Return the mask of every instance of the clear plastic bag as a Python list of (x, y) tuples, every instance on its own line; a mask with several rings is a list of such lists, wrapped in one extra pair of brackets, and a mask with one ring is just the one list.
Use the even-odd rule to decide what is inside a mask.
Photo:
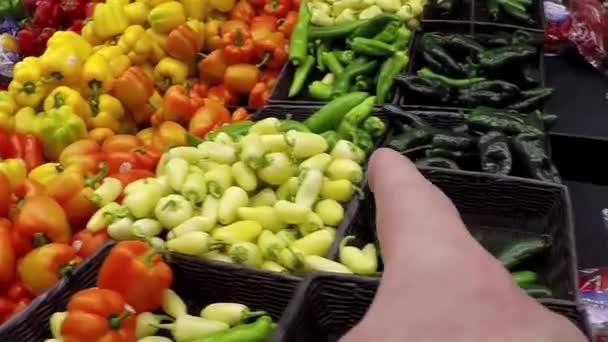
[(608, 70), (608, 11), (599, 0), (576, 0), (572, 3), (570, 11), (571, 23), (567, 35), (569, 41), (575, 45), (581, 55), (591, 64), (595, 67), (603, 71)]

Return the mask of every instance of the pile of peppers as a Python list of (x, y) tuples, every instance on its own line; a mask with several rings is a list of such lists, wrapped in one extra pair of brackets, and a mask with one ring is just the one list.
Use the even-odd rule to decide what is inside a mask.
[(554, 92), (554, 88), (540, 87), (539, 71), (537, 67), (538, 52), (536, 47), (537, 37), (526, 31), (516, 30), (512, 34), (500, 33), (490, 35), (480, 34), (473, 36), (458, 34), (443, 34), (434, 32), (426, 34), (421, 38), (418, 65), (423, 65), (415, 75), (401, 75), (396, 78), (397, 85), (404, 91), (403, 100), (408, 103), (453, 105), (465, 108), (473, 108), (477, 106), (486, 106), (524, 112), (541, 108), (544, 103)]
[(511, 175), (518, 169), (518, 175), (550, 182), (561, 182), (561, 178), (546, 149), (545, 126), (555, 123), (555, 116), (537, 111), (524, 114), (485, 107), (479, 107), (465, 114), (463, 124), (449, 129), (438, 129), (433, 127), (420, 117), (391, 105), (386, 107), (387, 111), (402, 121), (396, 129), (397, 133), (387, 140), (386, 146), (396, 150), (415, 160), (417, 165), (454, 169), (465, 169), (503, 175)]
[[(308, 7), (301, 5), (298, 23), (294, 31), (289, 49), (289, 58), (295, 69), (288, 94), (289, 99), (298, 96), (308, 83), (308, 97), (318, 101), (327, 101), (350, 92), (368, 91), (376, 95), (376, 103), (381, 104), (392, 100), (392, 89), (395, 76), (403, 72), (409, 61), (407, 48), (412, 32), (401, 22), (399, 16), (392, 14), (381, 14), (370, 19), (351, 21), (327, 27), (317, 27), (310, 24), (310, 13)], [(316, 71), (326, 74), (322, 79), (311, 81)]]

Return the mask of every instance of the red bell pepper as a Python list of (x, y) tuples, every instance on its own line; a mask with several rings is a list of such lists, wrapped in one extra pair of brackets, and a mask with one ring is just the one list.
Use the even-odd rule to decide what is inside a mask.
[(60, 23), (61, 9), (59, 5), (56, 1), (52, 0), (41, 0), (36, 2), (36, 9), (33, 16), (33, 23), (41, 27), (58, 27), (59, 23)]
[(32, 30), (26, 27), (20, 30), (17, 35), (17, 39), (19, 51), (20, 55), (25, 56), (34, 56), (39, 54), (39, 52), (36, 48), (36, 36)]
[(34, 248), (51, 242), (64, 243), (69, 243), (71, 240), (71, 230), (65, 213), (62, 207), (51, 197), (38, 195), (26, 198), (23, 203), (15, 220), (12, 232), (14, 245), (17, 255), (21, 256), (24, 255)]
[(250, 32), (244, 29), (239, 28), (239, 29), (225, 33), (222, 38), (224, 44), (223, 51), (223, 55), (229, 65), (230, 64), (247, 63), (252, 59), (254, 51), (254, 47)]
[(263, 107), (267, 103), (269, 98), (271, 94), (271, 89), (269, 89), (267, 84), (263, 82), (258, 82), (253, 88), (249, 96), (248, 101), (248, 105), (251, 107), (258, 108)]
[(287, 46), (288, 42), (282, 32), (273, 32), (265, 38), (254, 42), (256, 49), (256, 56), (259, 62), (258, 67), (262, 67), (263, 66), (268, 69), (281, 69), (288, 59)]
[(62, 165), (65, 169), (72, 168), (72, 167), (81, 171), (85, 174), (96, 174), (100, 172), (101, 168), (101, 164), (105, 161), (106, 153), (102, 152), (99, 145), (95, 140), (89, 139), (82, 139), (71, 144), (64, 149), (60, 155), (59, 160)]
[(85, 13), (85, 0), (59, 0), (59, 6), (65, 15), (66, 16), (71, 19), (80, 19), (84, 17)]
[(285, 17), (279, 20), (277, 30), (285, 35), (285, 37), (289, 38), (290, 37), (297, 22), (298, 18), (298, 13), (295, 11), (289, 11)]
[(239, 101), (239, 98), (236, 93), (232, 91), (224, 84), (219, 84), (221, 85), (214, 86), (208, 89), (207, 98), (224, 104), (225, 105), (238, 105)]
[(109, 172), (110, 174), (119, 173), (124, 173), (134, 169), (142, 169), (151, 171), (155, 169), (160, 159), (160, 153), (156, 152), (154, 149), (146, 147), (138, 147), (129, 152), (113, 152), (108, 154), (106, 158)]
[(104, 229), (94, 233), (87, 230), (83, 230), (74, 235), (72, 241), (72, 247), (76, 250), (76, 254), (83, 259), (87, 258), (92, 255), (98, 250), (110, 239), (107, 231)]
[(47, 46), (47, 42), (56, 31), (57, 30), (53, 27), (45, 27), (36, 38), (35, 43), (37, 51), (41, 51), (38, 53), (41, 54), (43, 53)]
[(235, 3), (229, 14), (229, 18), (232, 20), (237, 20), (245, 22), (245, 23), (249, 23), (255, 15), (255, 10), (251, 4), (246, 0), (240, 0)]
[(0, 217), (0, 288), (9, 285), (14, 280), (16, 269), (16, 255), (13, 247), (11, 233), (11, 221)]
[(36, 137), (30, 134), (13, 133), (9, 133), (1, 127), (0, 130), (0, 143), (3, 147), (0, 147), (0, 158), (20, 158), (24, 160), (28, 171), (41, 164), (44, 163), (43, 150), (41, 141)]
[(138, 313), (157, 310), (161, 304), (164, 291), (169, 288), (173, 280), (172, 270), (159, 254), (146, 243), (142, 241), (133, 240), (120, 242), (112, 248), (102, 265), (98, 275), (98, 287), (104, 289), (111, 289), (121, 294), (125, 299)]
[(9, 215), (10, 219), (16, 217), (23, 202), (27, 198), (34, 196), (40, 195), (44, 195), (45, 190), (43, 185), (35, 181), (30, 179), (26, 179), (13, 190), (12, 196), (10, 204)]
[(95, 8), (98, 3), (99, 2), (95, 2), (91, 1), (92, 2), (87, 2), (85, 5), (85, 18), (89, 18), (93, 16)]
[(74, 19), (70, 25), (68, 29), (77, 33), (81, 33), (81, 31), (84, 25), (84, 20), (82, 19)]
[(285, 17), (291, 9), (291, 0), (266, 0), (266, 3), (264, 7), (264, 12), (270, 15), (280, 18)]
[(203, 98), (200, 97), (196, 91), (192, 91), (193, 86), (190, 82), (186, 82), (185, 85), (175, 85), (170, 87), (165, 94), (163, 106), (163, 117), (165, 121), (173, 121), (183, 123), (187, 123), (195, 112), (203, 103)]
[(10, 183), (8, 177), (4, 173), (0, 173), (0, 218), (7, 217), (9, 213), (9, 209), (11, 206), (11, 196)]
[(196, 113), (189, 124), (189, 132), (198, 137), (203, 138), (211, 131), (231, 121), (230, 112), (226, 109), (224, 105), (216, 101), (210, 99), (206, 99), (204, 107), (203, 105)]

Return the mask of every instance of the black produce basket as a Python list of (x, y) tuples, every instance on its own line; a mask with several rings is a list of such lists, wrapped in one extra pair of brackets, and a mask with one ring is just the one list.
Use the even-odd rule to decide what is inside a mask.
[(437, 6), (437, 0), (429, 0), (424, 9), (422, 20), (423, 27), (426, 22), (443, 21), (451, 22), (450, 21), (468, 22), (473, 20), (473, 12), (474, 0), (453, 0), (455, 5), (452, 11), (446, 12), (441, 9)]
[[(173, 289), (187, 303), (189, 314), (198, 315), (203, 307), (214, 302), (236, 302), (244, 304), (255, 310), (264, 310), (278, 322), (295, 292), (300, 279), (287, 275), (244, 268), (233, 264), (203, 260), (195, 257), (172, 254), (168, 261), (174, 273)], [(96, 286), (97, 274), (103, 261), (115, 242), (110, 242), (78, 268), (71, 277), (62, 280), (59, 285), (37, 300), (21, 314), (0, 327), (0, 341), (38, 342), (51, 337), (48, 319), (54, 312), (64, 311), (71, 296), (79, 290)]]
[[(577, 264), (572, 219), (572, 211), (567, 187), (560, 185), (513, 177), (496, 176), (482, 173), (431, 168), (422, 168), (421, 172), (453, 201), (470, 232), (487, 250), (494, 253), (511, 242), (530, 237), (541, 236), (551, 241), (551, 246), (544, 252), (528, 261), (519, 268), (537, 272), (540, 277), (540, 283), (552, 289), (555, 298), (574, 302), (578, 301), (578, 290)], [(342, 236), (353, 235), (357, 237), (352, 244), (360, 246), (368, 243), (376, 243), (375, 210), (372, 193), (367, 192), (357, 215), (345, 231), (341, 232)], [(339, 245), (338, 241), (332, 248), (337, 251)]]
[(326, 273), (317, 273), (309, 277), (303, 282), (282, 318), (271, 342), (323, 342), (336, 341), (361, 320), (373, 300), (379, 283), (376, 279), (347, 275), (342, 275)]
[(545, 20), (543, 0), (532, 0), (531, 4), (528, 8), (528, 12), (533, 20), (534, 24), (523, 23), (513, 18), (500, 9), (497, 20), (494, 20), (490, 15), (488, 11), (487, 0), (473, 0), (473, 21), (475, 22), (488, 23), (504, 27), (508, 27), (523, 28), (536, 31), (543, 32)]
[[(503, 33), (510, 34), (522, 28), (484, 23), (452, 21), (429, 21), (424, 23), (421, 31), (416, 31), (413, 39), (411, 43), (410, 58), (411, 58), (406, 75), (415, 75), (417, 71), (427, 65), (422, 56), (422, 49), (421, 45), (423, 34), (435, 32), (448, 34), (449, 33), (465, 34), (475, 37), (481, 35), (489, 35)], [(538, 41), (538, 50), (537, 57), (530, 60), (531, 66), (538, 71), (538, 85), (525, 84), (521, 76), (520, 67), (515, 67), (508, 68), (487, 79), (499, 79), (514, 83), (522, 89), (526, 89), (545, 86), (544, 54), (542, 45), (543, 37), (541, 32), (529, 31)], [(404, 108), (421, 107), (442, 107), (447, 108), (470, 109), (470, 107), (452, 102), (442, 103), (438, 101), (426, 99), (417, 94), (412, 94), (396, 86), (393, 102)], [(468, 56), (460, 56), (464, 58)]]
[[(272, 342), (336, 342), (363, 318), (374, 298), (379, 282), (375, 279), (346, 275), (319, 273), (309, 277), (301, 285), (280, 322)], [(541, 300), (540, 303), (549, 309), (568, 318), (589, 337), (590, 332), (585, 314), (579, 307), (572, 302), (559, 300)]]

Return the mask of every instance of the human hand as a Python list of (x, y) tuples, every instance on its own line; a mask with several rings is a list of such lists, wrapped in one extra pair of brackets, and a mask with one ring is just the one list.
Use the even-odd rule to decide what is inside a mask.
[(531, 298), (515, 284), (507, 270), (470, 235), (451, 201), (437, 188), (420, 174), (413, 163), (392, 150), (380, 149), (370, 159), (370, 187), (374, 193), (377, 213), (376, 225), (384, 262), (384, 274), (375, 299), (363, 320), (344, 337), (341, 342), (365, 342), (369, 341), (402, 342), (450, 341), (455, 342), (490, 341), (495, 342), (581, 342), (586, 340), (580, 331), (567, 319), (548, 310)]

